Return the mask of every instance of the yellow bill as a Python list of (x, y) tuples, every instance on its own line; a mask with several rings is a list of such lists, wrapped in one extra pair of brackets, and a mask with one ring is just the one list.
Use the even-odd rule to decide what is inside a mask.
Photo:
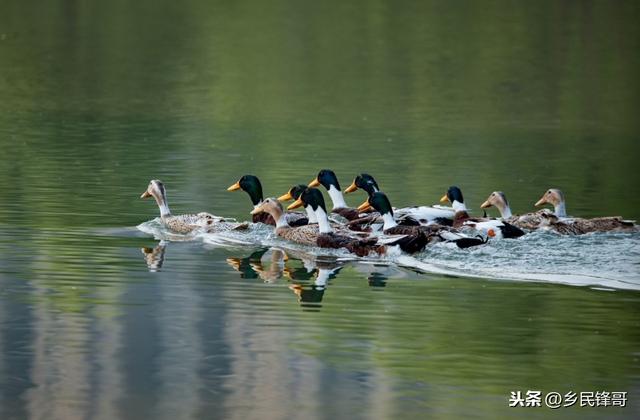
[(350, 186), (346, 188), (344, 192), (346, 193), (350, 193), (355, 191), (359, 188), (356, 186), (355, 182), (356, 181), (352, 182)]
[(290, 191), (285, 194), (284, 194), (277, 198), (278, 201), (288, 201), (293, 199), (293, 198)]
[(239, 181), (234, 184), (228, 187), (227, 190), (228, 191), (235, 191), (241, 189), (241, 187)]
[(311, 181), (308, 185), (308, 187), (316, 187), (320, 185), (320, 182), (317, 177), (315, 179)]

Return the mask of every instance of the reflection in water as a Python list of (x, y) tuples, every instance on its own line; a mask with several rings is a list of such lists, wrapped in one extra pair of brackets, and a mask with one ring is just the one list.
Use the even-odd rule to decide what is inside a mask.
[[(288, 252), (278, 248), (261, 249), (252, 253), (247, 257), (230, 257), (226, 259), (228, 264), (240, 273), (241, 277), (251, 279), (260, 278), (266, 283), (274, 283), (284, 276), (290, 281), (289, 289), (292, 290), (303, 307), (319, 309), (330, 280), (335, 279), (346, 262), (340, 261), (335, 257), (317, 256), (294, 251)], [(268, 264), (262, 258), (270, 251), (270, 260)], [(384, 282), (384, 277), (380, 276), (380, 281)]]
[(166, 248), (169, 242), (162, 240), (153, 248), (145, 247), (141, 248), (141, 251), (144, 256), (147, 265), (149, 269), (149, 271), (154, 272), (158, 271), (162, 268), (164, 261), (165, 256)]

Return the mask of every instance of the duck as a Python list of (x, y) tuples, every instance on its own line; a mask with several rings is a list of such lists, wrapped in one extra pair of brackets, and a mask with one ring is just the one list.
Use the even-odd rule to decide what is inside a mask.
[(463, 211), (467, 211), (467, 207), (466, 207), (462, 193), (458, 186), (450, 186), (447, 190), (445, 194), (440, 200), (441, 203), (451, 203), (451, 206), (454, 212)]
[(255, 208), (251, 213), (268, 212), (276, 222), (275, 234), (282, 238), (296, 243), (324, 248), (338, 249), (343, 248), (359, 256), (366, 256), (374, 252), (383, 253), (384, 247), (377, 245), (377, 238), (368, 238), (362, 239), (335, 233), (330, 225), (327, 215), (324, 200), (320, 191), (314, 188), (307, 188), (294, 203), (286, 209), (291, 210), (301, 206), (310, 207), (314, 210), (319, 224), (294, 227), (289, 226), (284, 217), (284, 210), (280, 202), (274, 198), (268, 198)]
[[(361, 211), (366, 211), (373, 208), (381, 214), (384, 222), (383, 231), (384, 235), (406, 235), (407, 239), (407, 243), (402, 250), (411, 253), (422, 251), (429, 244), (435, 242), (451, 242), (456, 244), (460, 248), (467, 248), (472, 246), (481, 245), (487, 242), (487, 238), (480, 237), (468, 237), (460, 233), (448, 226), (436, 225), (438, 224), (405, 226), (398, 224), (394, 218), (394, 213), (393, 208), (388, 198), (385, 193), (379, 191), (371, 194), (367, 200), (357, 208)], [(487, 236), (494, 236), (494, 231), (490, 229)]]
[(361, 173), (355, 177), (351, 184), (344, 191), (345, 194), (351, 193), (359, 189), (363, 189), (369, 195), (374, 192), (381, 191), (375, 179), (370, 175), (366, 173)]
[[(261, 182), (257, 176), (248, 174), (242, 176), (237, 182), (227, 188), (227, 191), (232, 191), (243, 190), (248, 194), (254, 207), (258, 206), (263, 200), (263, 192)], [(309, 224), (309, 219), (302, 214), (297, 212), (286, 212), (285, 215), (290, 226), (299, 226)], [(255, 223), (262, 223), (274, 226), (276, 224), (272, 217), (267, 213), (262, 212), (252, 216), (252, 221)]]
[(347, 206), (345, 201), (336, 175), (331, 169), (322, 169), (312, 181), (308, 185), (308, 187), (317, 187), (321, 185), (327, 190), (332, 202), (332, 208), (331, 212), (343, 217), (349, 221), (357, 219), (361, 216), (357, 209)]
[(550, 210), (544, 209), (536, 212), (532, 212), (521, 215), (513, 215), (508, 201), (504, 192), (500, 191), (493, 191), (488, 197), (480, 206), (483, 209), (494, 207), (500, 212), (500, 220), (504, 221), (518, 228), (530, 231), (539, 229), (544, 226), (548, 226), (558, 219)]
[(505, 221), (486, 217), (486, 212), (484, 217), (471, 217), (468, 213), (461, 190), (458, 186), (450, 186), (445, 194), (440, 200), (441, 203), (451, 203), (453, 210), (455, 211), (452, 226), (457, 229), (469, 227), (481, 232), (486, 233), (493, 229), (493, 237), (500, 238), (517, 238), (526, 234), (523, 230)]
[(166, 194), (166, 189), (162, 181), (155, 179), (150, 181), (146, 191), (139, 197), (143, 199), (153, 197), (155, 200), (160, 210), (160, 217), (163, 224), (170, 230), (175, 233), (182, 234), (188, 234), (198, 230), (202, 230), (212, 233), (236, 229), (240, 230), (246, 228), (247, 224), (234, 223), (227, 219), (204, 212), (193, 214), (172, 215), (168, 205)]
[(590, 218), (571, 218), (567, 216), (564, 194), (560, 189), (554, 188), (549, 188), (535, 204), (536, 208), (546, 204), (551, 204), (554, 208), (553, 214), (556, 218), (548, 218), (545, 226), (564, 234), (582, 234), (594, 232), (631, 231), (637, 230), (637, 227), (633, 221), (627, 220), (623, 220), (621, 216)]
[[(288, 190), (288, 192), (282, 195), (277, 198), (278, 201), (285, 202), (293, 200), (297, 200), (305, 189), (309, 187), (303, 184), (295, 185)], [(317, 219), (314, 211), (305, 209), (307, 213), (308, 224), (317, 223)]]

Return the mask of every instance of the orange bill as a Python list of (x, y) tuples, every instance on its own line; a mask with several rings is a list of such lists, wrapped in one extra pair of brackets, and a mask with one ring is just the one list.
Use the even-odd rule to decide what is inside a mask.
[(480, 208), (487, 208), (492, 207), (492, 204), (488, 201), (490, 200), (487, 200), (481, 204)]
[(152, 196), (149, 192), (148, 190), (144, 192), (140, 197), (141, 198), (147, 198)]
[(449, 199), (447, 195), (445, 194), (439, 201), (442, 203), (449, 202)]
[(287, 207), (287, 210), (292, 210), (297, 208), (303, 206), (303, 203), (301, 199), (299, 197), (297, 200)]
[(367, 200), (359, 206), (358, 206), (357, 210), (360, 212), (364, 212), (369, 211), (373, 208), (372, 207)]

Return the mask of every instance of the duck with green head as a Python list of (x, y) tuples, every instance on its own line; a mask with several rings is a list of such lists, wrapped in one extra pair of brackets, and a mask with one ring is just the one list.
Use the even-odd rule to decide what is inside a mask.
[(330, 169), (322, 169), (312, 181), (308, 185), (308, 187), (316, 187), (322, 185), (327, 190), (332, 202), (332, 208), (331, 212), (339, 215), (350, 221), (361, 217), (360, 213), (354, 208), (347, 206), (345, 201), (336, 174)]
[[(227, 191), (232, 191), (243, 190), (248, 194), (254, 207), (255, 208), (263, 202), (263, 192), (260, 180), (255, 175), (243, 175), (237, 182), (227, 188)], [(300, 226), (308, 224), (309, 220), (302, 214), (297, 212), (286, 212), (284, 216), (290, 226)], [(253, 223), (262, 223), (275, 226), (276, 224), (271, 215), (264, 212), (253, 214), (252, 219)]]

